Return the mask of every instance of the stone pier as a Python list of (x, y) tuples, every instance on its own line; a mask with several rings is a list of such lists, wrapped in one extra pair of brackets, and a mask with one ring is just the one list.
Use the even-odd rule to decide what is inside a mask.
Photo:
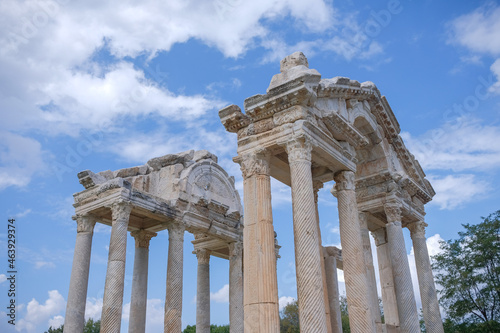
[(169, 234), (168, 260), (167, 265), (166, 294), (164, 324), (164, 332), (178, 332), (182, 331), (182, 323), (181, 319), (182, 315), (183, 272), (183, 259), (184, 227), (178, 224), (173, 224), (168, 228)]
[(229, 304), (230, 332), (244, 332), (244, 320), (243, 289), (243, 248), (243, 244), (240, 242), (233, 242), (229, 244)]
[(205, 249), (197, 249), (195, 252), (198, 260), (197, 279), (197, 290), (196, 313), (196, 333), (210, 333), (210, 265), (209, 267), (210, 259), (210, 251)]
[(342, 326), (340, 306), (340, 296), (338, 287), (337, 264), (337, 259), (340, 255), (340, 250), (334, 247), (325, 247), (323, 251), (325, 266), (325, 272), (327, 284), (328, 297), (330, 309), (330, 322), (332, 333), (343, 333)]

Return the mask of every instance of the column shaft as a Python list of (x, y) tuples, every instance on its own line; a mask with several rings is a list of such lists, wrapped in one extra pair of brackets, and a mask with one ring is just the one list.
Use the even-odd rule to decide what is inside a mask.
[(336, 255), (338, 250), (332, 247), (327, 247), (329, 248), (324, 248), (324, 252), (325, 272), (327, 284), (328, 297), (330, 309), (330, 320), (332, 331), (332, 333), (343, 333), (342, 326), (340, 306), (340, 296), (338, 286), (337, 263)]
[(205, 249), (197, 249), (195, 252), (198, 259), (197, 280), (197, 288), (196, 329), (196, 333), (210, 333), (210, 268), (209, 264), (210, 258), (210, 251)]
[(367, 213), (361, 212), (360, 211), (359, 216), (364, 255), (367, 273), (368, 286), (370, 294), (370, 300), (373, 319), (378, 327), (376, 328), (381, 328), (382, 323), (380, 309), (378, 299), (377, 287), (373, 262), (373, 257), (371, 248), (370, 235), (368, 227), (367, 219), (368, 219)]
[(135, 253), (133, 275), (129, 322), (129, 333), (144, 333), (146, 325), (147, 292), (149, 251), (149, 242), (151, 238), (156, 236), (158, 234), (141, 229), (130, 234), (135, 238)]
[(84, 327), (85, 317), (84, 319), (87, 294), (92, 241), (93, 233), (93, 229), (95, 225), (95, 220), (89, 216), (77, 216), (77, 234), (75, 246), (73, 263), (69, 288), (64, 327), (64, 332), (82, 332)]
[(300, 331), (304, 333), (319, 333), (328, 332), (327, 326), (324, 290), (323, 286), (322, 255), (319, 245), (319, 234), (313, 188), (311, 166), (311, 144), (302, 137), (288, 142), (286, 146), (290, 168), (292, 191), (293, 219), (298, 302), (299, 310)]
[(389, 246), (392, 265), (397, 303), (399, 316), (400, 328), (400, 333), (412, 333), (420, 331), (418, 316), (412, 282), (402, 228), (400, 207), (396, 204), (386, 204), (385, 209), (388, 220), (387, 228), (387, 237)]
[(370, 291), (368, 287), (368, 280), (363, 248), (363, 243), (359, 221), (356, 201), (354, 181), (354, 173), (350, 171), (344, 171), (335, 175), (337, 197), (338, 201), (339, 221), (346, 292), (348, 306), (350, 327), (352, 333), (376, 333), (376, 326), (371, 313)]
[(424, 222), (415, 222), (417, 223), (412, 223), (407, 227), (411, 230), (411, 235), (414, 251), (420, 292), (424, 319), (427, 333), (443, 333), (444, 330), (437, 297), (431, 265), (426, 242), (425, 231), (425, 227), (428, 225)]
[(166, 291), (164, 326), (164, 333), (177, 333), (182, 331), (182, 323), (181, 319), (182, 313), (183, 272), (183, 254), (184, 232), (184, 226), (180, 224), (172, 224), (169, 229), (169, 243), (167, 268)]
[(380, 228), (372, 233), (374, 237), (377, 248), (377, 254), (382, 295), (384, 314), (384, 319), (386, 326), (399, 327), (399, 317), (395, 291), (394, 286), (394, 280), (391, 260), (387, 241), (385, 228)]
[(280, 326), (276, 265), (276, 260), (271, 202), (271, 195), (268, 154), (254, 154), (244, 156), (241, 162), (241, 168), (244, 180), (244, 209), (245, 223), (243, 231), (244, 242), (243, 259), (245, 267), (243, 280), (244, 288), (244, 331), (255, 333), (279, 333)]
[(244, 329), (243, 297), (243, 278), (242, 255), (242, 251), (243, 247), (242, 243), (238, 242), (229, 244), (229, 251), (230, 255), (229, 262), (229, 300), (230, 332), (243, 333)]
[(101, 333), (120, 333), (122, 312), (126, 253), (127, 235), (127, 231), (130, 213), (132, 208), (131, 204), (127, 202), (120, 202), (112, 205), (112, 228), (110, 240), (108, 262), (105, 287), (101, 320)]

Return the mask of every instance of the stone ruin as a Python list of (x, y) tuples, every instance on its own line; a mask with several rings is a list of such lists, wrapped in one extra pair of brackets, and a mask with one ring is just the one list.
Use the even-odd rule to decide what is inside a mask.
[[(281, 72), (273, 77), (266, 94), (249, 97), (244, 102), (244, 113), (234, 104), (219, 111), (220, 120), (228, 132), (237, 133), (238, 150), (234, 161), (240, 164), (244, 182), (244, 224), (241, 203), (232, 179), (217, 163), (216, 157), (206, 151), (189, 152), (152, 159), (144, 166), (100, 173), (82, 172), (79, 177), (86, 190), (75, 194), (77, 237), (66, 315), (65, 332), (82, 332), (83, 326), (93, 226), (97, 221), (112, 226), (101, 326), (101, 332), (120, 332), (126, 237), (129, 230), (136, 240), (136, 247), (129, 332), (145, 332), (148, 250), (149, 240), (162, 230), (169, 230), (169, 248), (164, 332), (180, 332), (182, 304), (182, 248), (184, 229), (195, 234), (194, 247), (198, 260), (197, 332), (209, 333), (209, 284), (208, 263), (211, 254), (230, 260), (230, 330), (234, 333), (278, 333), (280, 329), (276, 263), (279, 247), (273, 225), (270, 180), (271, 176), (292, 188), (294, 242), (300, 327), (302, 333), (342, 333), (338, 290), (337, 267), (344, 270), (350, 327), (352, 333), (378, 333), (382, 332), (419, 333), (420, 326), (402, 228), (410, 229), (414, 251), (426, 330), (430, 333), (444, 333), (425, 237), (425, 205), (435, 193), (418, 162), (404, 145), (397, 120), (386, 99), (372, 82), (363, 83), (343, 77), (323, 80), (317, 71), (309, 68), (306, 56), (297, 52), (281, 60)], [(327, 182), (334, 180), (335, 184), (331, 192), (337, 199), (342, 250), (322, 246), (318, 210), (318, 191)], [(384, 317), (382, 321), (379, 305), (369, 233), (374, 237), (377, 250)]]

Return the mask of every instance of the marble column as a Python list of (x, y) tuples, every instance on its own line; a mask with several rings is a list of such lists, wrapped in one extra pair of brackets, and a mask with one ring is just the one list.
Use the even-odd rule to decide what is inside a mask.
[(146, 325), (147, 292), (148, 286), (148, 272), (149, 250), (149, 245), (151, 238), (158, 235), (155, 233), (142, 229), (131, 232), (131, 236), (135, 238), (135, 253), (133, 274), (131, 300), (130, 306), (129, 333), (144, 333)]
[(276, 261), (271, 201), (271, 194), (269, 168), (269, 160), (270, 156), (265, 150), (246, 155), (241, 157), (240, 163), (244, 181), (244, 212), (245, 222), (243, 230), (243, 260), (245, 268), (243, 273), (244, 295), (244, 331), (254, 333), (279, 333), (280, 329), (279, 306), (277, 282)]
[(87, 294), (89, 274), (89, 270), (91, 255), (91, 250), (93, 231), (96, 222), (93, 216), (87, 215), (76, 215), (77, 229), (77, 234), (75, 246), (73, 263), (70, 282), (64, 327), (64, 332), (70, 333), (75, 332), (82, 332), (84, 327), (85, 317), (84, 319)]
[[(325, 261), (323, 256), (323, 260), (321, 260), (322, 277), (323, 281), (324, 298), (325, 308), (325, 312), (327, 323), (327, 332), (331, 333), (333, 329), (331, 325), (332, 321), (329, 300), (326, 272), (325, 271)], [(323, 255), (323, 250), (321, 234), (318, 205), (318, 193), (321, 188), (323, 188), (323, 183), (320, 181), (313, 181), (314, 198), (315, 204), (316, 217), (318, 232), (318, 239), (320, 251)]]
[(111, 205), (112, 213), (112, 228), (110, 240), (108, 262), (105, 286), (102, 312), (101, 319), (101, 333), (116, 333), (120, 332), (121, 324), (124, 285), (125, 269), (127, 234), (129, 219), (132, 206), (129, 202), (118, 202)]
[(209, 264), (211, 251), (202, 248), (194, 250), (198, 260), (197, 279), (196, 324), (196, 333), (210, 333), (210, 268)]
[(388, 222), (386, 227), (389, 250), (392, 264), (396, 297), (398, 308), (400, 327), (400, 333), (411, 333), (420, 332), (418, 315), (407, 254), (404, 239), (401, 220), (401, 212), (400, 205), (396, 203), (389, 203), (384, 206)]
[(181, 319), (182, 313), (183, 272), (183, 258), (184, 226), (180, 223), (177, 222), (168, 227), (169, 239), (166, 287), (165, 313), (164, 318), (164, 333), (177, 333), (182, 331), (182, 323)]
[(229, 244), (229, 308), (230, 328), (230, 332), (243, 333), (244, 329), (243, 297), (243, 266), (242, 268), (243, 244), (240, 242), (234, 242)]
[(339, 221), (339, 225), (342, 249), (343, 265), (349, 316), (350, 328), (352, 333), (376, 333), (376, 326), (371, 311), (370, 293), (363, 248), (363, 241), (359, 221), (355, 191), (354, 174), (352, 171), (343, 171), (336, 174), (334, 177), (336, 183), (335, 188), (338, 201)]
[(340, 306), (340, 297), (338, 285), (337, 263), (338, 249), (331, 247), (326, 247), (323, 249), (325, 268), (325, 272), (327, 284), (327, 291), (329, 303), (330, 311), (330, 320), (332, 331), (332, 333), (343, 333), (342, 326)]
[(396, 328), (399, 327), (399, 317), (395, 291), (394, 286), (394, 280), (391, 260), (387, 241), (386, 230), (385, 228), (380, 228), (372, 232), (377, 249), (377, 254), (380, 280), (384, 313), (384, 320), (387, 328), (388, 326)]
[(305, 138), (297, 138), (287, 142), (286, 147), (290, 167), (292, 196), (294, 237), (298, 303), (299, 309), (300, 332), (307, 333), (328, 332), (327, 324), (324, 293), (322, 264), (323, 256), (319, 246), (319, 234), (314, 197), (314, 193), (312, 181), (311, 160), (312, 144)]
[(425, 231), (426, 223), (422, 221), (408, 224), (413, 244), (416, 265), (423, 312), (426, 330), (429, 333), (442, 333), (444, 332), (434, 280), (428, 251), (426, 242)]
[(367, 273), (367, 277), (369, 286), (371, 308), (372, 312), (373, 319), (377, 325), (377, 329), (380, 333), (382, 324), (381, 317), (380, 308), (378, 300), (377, 286), (373, 261), (373, 256), (372, 252), (370, 239), (370, 235), (367, 222), (368, 216), (366, 212), (359, 212), (359, 219), (363, 244), (363, 248), (364, 254)]

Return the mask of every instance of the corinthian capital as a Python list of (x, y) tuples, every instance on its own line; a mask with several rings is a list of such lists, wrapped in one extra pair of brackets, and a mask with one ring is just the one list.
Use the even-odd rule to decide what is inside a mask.
[(290, 140), (283, 144), (288, 155), (289, 164), (296, 161), (304, 160), (310, 162), (311, 160), (312, 145), (311, 140), (305, 137), (298, 137)]
[(177, 223), (173, 223), (168, 227), (169, 241), (176, 240), (184, 240), (184, 234), (185, 228), (183, 224)]
[(131, 236), (134, 237), (135, 241), (135, 246), (136, 248), (140, 247), (145, 248), (149, 248), (150, 241), (153, 237), (157, 236), (157, 233), (156, 233), (142, 229), (131, 232)]
[(401, 223), (401, 208), (400, 204), (396, 203), (388, 203), (384, 205), (384, 208), (386, 215), (388, 223), (397, 222)]
[(428, 225), (428, 224), (422, 221), (417, 222), (409, 223), (407, 226), (411, 233), (411, 238), (413, 239), (414, 237), (419, 238), (425, 238), (425, 229)]
[(248, 178), (254, 175), (269, 175), (270, 173), (269, 160), (271, 156), (269, 152), (265, 150), (261, 150), (263, 151), (255, 152), (243, 155), (239, 160), (240, 167), (244, 179)]
[(335, 186), (336, 191), (353, 190), (355, 190), (355, 177), (354, 172), (350, 171), (341, 171), (334, 175), (334, 179), (336, 183)]
[(95, 225), (96, 224), (96, 220), (94, 216), (90, 215), (77, 215), (76, 218), (74, 216), (73, 218), (76, 219), (77, 225), (77, 233), (85, 232), (89, 232), (92, 233)]
[(120, 201), (113, 203), (111, 206), (112, 213), (112, 217), (113, 221), (122, 220), (128, 220), (129, 219), (132, 208), (132, 204), (128, 201)]
[(199, 265), (200, 264), (209, 264), (210, 259), (211, 251), (206, 249), (200, 248), (194, 251), (197, 257)]

